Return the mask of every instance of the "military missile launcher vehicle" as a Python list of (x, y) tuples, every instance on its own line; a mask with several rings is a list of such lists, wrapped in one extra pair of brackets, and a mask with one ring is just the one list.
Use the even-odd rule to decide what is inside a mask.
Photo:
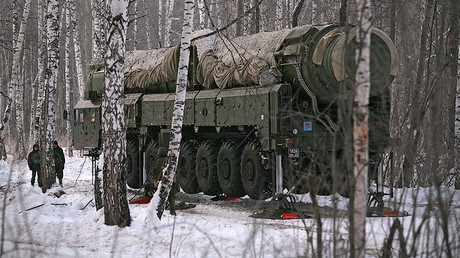
[[(356, 69), (355, 56), (357, 28), (334, 25), (306, 26), (281, 31), (261, 33), (237, 38), (226, 42), (216, 37), (203, 37), (193, 42), (183, 123), (182, 139), (177, 178), (183, 191), (190, 193), (202, 192), (208, 195), (223, 194), (234, 197), (247, 195), (255, 199), (265, 198), (270, 191), (280, 193), (285, 189), (298, 193), (309, 192), (308, 181), (314, 178), (320, 194), (331, 194), (333, 177), (331, 167), (332, 157), (338, 157), (337, 162), (341, 162), (345, 141), (345, 132), (338, 124), (338, 99), (352, 94)], [(175, 96), (175, 84), (179, 51), (177, 47), (173, 48), (128, 53), (125, 62), (125, 112), (127, 124), (127, 184), (133, 188), (141, 188), (145, 179), (145, 172), (151, 169), (159, 146), (168, 147), (172, 114)], [(389, 86), (397, 73), (397, 58), (394, 45), (384, 32), (373, 28), (371, 39), (371, 76), (369, 130), (370, 161), (377, 161), (390, 140), (389, 129), (390, 103)], [(75, 149), (85, 149), (98, 154), (101, 150), (101, 103), (104, 79), (104, 60), (97, 60), (91, 64), (85, 99), (78, 102), (74, 109), (73, 141)], [(348, 195), (346, 166), (339, 165), (338, 176), (341, 194)]]

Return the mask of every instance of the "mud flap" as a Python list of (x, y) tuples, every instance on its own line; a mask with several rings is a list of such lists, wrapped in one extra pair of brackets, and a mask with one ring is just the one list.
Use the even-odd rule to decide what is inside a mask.
[(135, 198), (130, 201), (129, 204), (145, 204), (150, 203), (150, 202), (152, 198), (150, 197), (145, 196), (142, 196)]

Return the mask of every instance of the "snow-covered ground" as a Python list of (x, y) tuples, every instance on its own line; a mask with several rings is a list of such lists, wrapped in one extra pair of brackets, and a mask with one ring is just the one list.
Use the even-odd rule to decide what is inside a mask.
[[(55, 186), (46, 193), (42, 193), (40, 188), (31, 186), (30, 181), (31, 174), (25, 161), (11, 166), (12, 156), (7, 161), (0, 161), (1, 217), (2, 227), (1, 231), (3, 254), (7, 257), (27, 257), (31, 256), (52, 257), (106, 257), (110, 256), (123, 257), (239, 257), (243, 256), (256, 257), (286, 257), (309, 256), (316, 251), (317, 225), (314, 219), (298, 220), (274, 220), (254, 219), (249, 217), (253, 211), (242, 206), (210, 201), (210, 197), (199, 195), (191, 200), (205, 200), (192, 209), (177, 211), (177, 216), (171, 216), (166, 210), (161, 220), (144, 225), (149, 209), (149, 204), (129, 204), (132, 221), (131, 226), (126, 228), (105, 225), (103, 211), (96, 212), (93, 201), (93, 190), (90, 159), (76, 157), (72, 158), (66, 157), (63, 188)], [(394, 199), (386, 204), (390, 207), (394, 205), (409, 212), (412, 216), (400, 218), (405, 231), (404, 235), (412, 239), (412, 234), (427, 216), (430, 226), (421, 227), (421, 236), (415, 244), (418, 255), (431, 256), (442, 255), (442, 237), (436, 205), (440, 200), (433, 188), (426, 189), (401, 189), (396, 191)], [(347, 256), (348, 224), (346, 213), (348, 199), (339, 197), (337, 204), (339, 215), (334, 218), (329, 211), (322, 219), (322, 238), (324, 242), (323, 256)], [(367, 244), (366, 253), (370, 256), (377, 256), (383, 246), (384, 240), (388, 235), (395, 218), (368, 218), (366, 228)], [(448, 215), (451, 245), (456, 257), (460, 256), (460, 217), (460, 192), (449, 188), (442, 188), (443, 198), (451, 201), (451, 208)], [(319, 204), (322, 210), (333, 210), (332, 196), (319, 197)], [(308, 195), (301, 195), (298, 199), (308, 203), (312, 202)], [(54, 195), (61, 190), (66, 193), (59, 198)], [(336, 252), (332, 251), (334, 236), (336, 240)], [(180, 194), (178, 198), (191, 199), (185, 194)], [(434, 205), (429, 215), (425, 216), (431, 205)], [(132, 198), (134, 191), (129, 191), (128, 197)], [(400, 245), (393, 243), (393, 248)]]

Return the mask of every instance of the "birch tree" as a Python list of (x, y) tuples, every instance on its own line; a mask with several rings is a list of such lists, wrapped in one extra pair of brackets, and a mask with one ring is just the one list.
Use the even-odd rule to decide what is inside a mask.
[(285, 14), (285, 7), (284, 0), (277, 0), (276, 3), (276, 11), (275, 26), (275, 30), (281, 30), (283, 27), (283, 17)]
[(449, 87), (456, 88), (455, 111), (454, 132), (455, 136), (454, 145), (454, 172), (456, 176), (455, 185), (455, 189), (460, 189), (460, 76), (458, 71), (459, 67), (458, 63), (459, 57), (459, 15), (458, 0), (449, 0), (450, 31), (448, 40), (447, 49), (448, 56), (449, 60)]
[(46, 130), (44, 139), (42, 149), (46, 148), (46, 159), (44, 163), (41, 159), (41, 164), (45, 163), (46, 169), (42, 171), (42, 191), (45, 192), (55, 181), (55, 168), (53, 160), (53, 155), (54, 153), (52, 143), (56, 137), (55, 129), (56, 123), (56, 119), (57, 85), (59, 65), (59, 50), (60, 46), (59, 41), (59, 35), (60, 29), (59, 20), (60, 0), (48, 0), (47, 15), (47, 41), (48, 39), (47, 48), (48, 46), (47, 53), (48, 58), (47, 65), (47, 78), (46, 82), (47, 98), (46, 102), (47, 114), (45, 126)]
[(368, 124), (369, 111), (368, 107), (370, 92), (370, 53), (372, 14), (370, 7), (370, 0), (360, 0), (358, 7), (358, 18), (359, 22), (358, 35), (356, 39), (357, 46), (356, 53), (356, 58), (357, 68), (355, 82), (356, 80), (356, 90), (354, 98), (353, 117), (353, 135), (354, 157), (354, 173), (355, 181), (354, 188), (353, 209), (354, 214), (353, 219), (353, 244), (351, 257), (364, 257), (365, 243), (365, 222), (367, 206), (366, 200), (368, 187), (368, 163), (369, 159)]
[(250, 31), (253, 34), (258, 33), (260, 29), (260, 25), (259, 27), (260, 21), (260, 9), (259, 5), (258, 0), (251, 0), (251, 8), (252, 8), (256, 7), (252, 14), (251, 28)]
[(235, 19), (238, 19), (236, 23), (235, 24), (235, 37), (242, 36), (243, 34), (243, 23), (244, 19), (239, 19), (239, 18), (243, 13), (244, 5), (243, 0), (237, 0), (236, 3), (236, 14)]
[(150, 30), (151, 26), (150, 25), (150, 21), (148, 17), (148, 14), (149, 10), (148, 10), (146, 5), (146, 1), (144, 0), (143, 3), (144, 10), (146, 14), (145, 16), (146, 28), (146, 33), (147, 49), (152, 49), (151, 35)]
[(134, 17), (133, 34), (133, 49), (135, 52), (138, 48), (138, 1), (134, 1)]
[(83, 69), (82, 58), (81, 48), (80, 43), (81, 43), (80, 38), (80, 31), (78, 27), (76, 16), (76, 7), (75, 2), (76, 1), (72, 0), (69, 2), (69, 6), (71, 15), (71, 22), (73, 41), (74, 45), (73, 43), (75, 58), (75, 63), (77, 75), (77, 80), (78, 88), (80, 99), (84, 98), (85, 85)]
[(164, 16), (164, 5), (166, 0), (159, 0), (158, 3), (158, 23), (157, 21), (158, 27), (158, 32), (157, 39), (159, 47), (163, 47), (164, 45), (165, 39), (163, 31), (164, 31), (164, 22), (163, 24)]
[(105, 224), (110, 225), (117, 225), (121, 227), (129, 226), (131, 222), (130, 214), (126, 194), (126, 169), (125, 165), (126, 157), (126, 126), (124, 114), (124, 75), (123, 71), (124, 67), (124, 60), (126, 41), (126, 35), (128, 23), (128, 8), (129, 0), (108, 0), (108, 6), (110, 9), (108, 20), (108, 28), (107, 49), (105, 57), (105, 84), (102, 103), (102, 140), (104, 155), (103, 175), (104, 195), (104, 206)]
[(198, 1), (199, 17), (199, 29), (202, 30), (206, 28), (206, 8), (204, 0), (196, 0)]
[[(43, 105), (45, 98), (45, 89), (46, 79), (45, 68), (47, 61), (47, 32), (46, 16), (44, 15), (47, 9), (47, 0), (39, 0), (38, 3), (38, 43), (39, 41), (38, 50), (38, 91), (36, 107), (34, 127), (34, 143), (39, 143), (40, 136), (40, 132), (42, 131), (43, 122), (40, 118), (42, 117), (43, 111)], [(31, 104), (34, 105), (34, 103)]]
[(297, 27), (298, 25), (298, 19), (303, 6), (305, 2), (305, 0), (299, 0), (299, 1), (294, 10), (292, 17), (292, 27)]
[(174, 4), (174, 0), (167, 0), (167, 5), (166, 14), (167, 12), (166, 24), (165, 28), (166, 32), (165, 46), (169, 48), (172, 44), (172, 32), (173, 34), (172, 25), (173, 16)]
[[(71, 100), (72, 88), (70, 82), (70, 48), (71, 26), (71, 15), (70, 2), (67, 2), (67, 5), (63, 8), (65, 8), (65, 24), (66, 28), (65, 45), (65, 87), (66, 91), (65, 98), (65, 102), (66, 110), (71, 111)], [(68, 156), (71, 157), (73, 156), (72, 149), (72, 133), (71, 120), (66, 120), (66, 131), (67, 137), (66, 144)]]
[(104, 32), (105, 28), (103, 20), (104, 19), (105, 7), (104, 0), (92, 0), (91, 4), (92, 4), (93, 29), (93, 47), (92, 56), (93, 60), (98, 59), (104, 56), (104, 38), (105, 40)]
[[(155, 213), (159, 219), (161, 219), (173, 181), (176, 172), (182, 136), (182, 127), (184, 112), (188, 72), (190, 53), (192, 28), (193, 24), (194, 8), (195, 5), (194, 0), (186, 0), (184, 10), (183, 26), (181, 40), (181, 44), (176, 87), (176, 94), (172, 121), (168, 155), (168, 164), (163, 170), (163, 175), (162, 180), (155, 194), (149, 207), (150, 211), (149, 215), (154, 214)], [(147, 224), (152, 218), (147, 217)]]
[[(16, 123), (17, 138), (16, 145), (15, 158), (18, 160), (23, 160), (26, 155), (25, 143), (24, 126), (24, 76), (24, 70), (17, 75), (18, 83), (13, 87), (16, 87), (16, 93), (14, 97), (15, 101)], [(19, 33), (16, 38), (16, 42), (22, 39), (21, 48), (16, 51), (23, 52), (23, 47), (25, 43), (25, 35), (20, 34), (24, 34), (27, 26), (27, 22), (30, 10), (31, 0), (26, 0), (24, 3), (23, 13), (20, 26)], [(23, 53), (22, 62), (22, 68), (24, 68), (24, 59), (25, 53)]]
[(424, 78), (426, 58), (428, 54), (427, 51), (430, 49), (427, 45), (430, 23), (432, 16), (434, 5), (434, 0), (426, 0), (425, 14), (422, 26), (422, 32), (420, 38), (420, 49), (418, 62), (417, 73), (413, 95), (411, 102), (411, 117), (407, 143), (404, 148), (405, 159), (403, 165), (403, 182), (405, 187), (409, 187), (411, 186), (414, 173), (414, 164), (416, 157), (418, 144), (421, 133), (419, 128), (425, 113), (422, 107), (422, 100), (418, 97), (422, 90), (422, 83)]
[[(17, 133), (19, 133), (19, 142), (23, 142), (18, 144), (16, 148), (17, 152), (23, 152), (16, 155), (15, 159), (23, 159), (25, 155), (24, 140), (24, 136), (22, 124), (23, 123), (22, 114), (22, 92), (24, 92), (20, 89), (21, 69), (20, 71), (21, 52), (23, 48), (27, 20), (29, 15), (30, 7), (30, 0), (26, 0), (20, 25), (18, 33), (14, 41), (13, 54), (13, 61), (11, 79), (9, 87), (10, 96), (8, 102), (7, 107), (4, 113), (3, 124), (1, 128), (1, 139), (0, 144), (4, 144), (5, 137), (6, 133), (5, 128), (10, 119), (11, 113), (11, 108), (13, 103), (13, 99), (18, 97), (16, 90), (20, 93), (20, 100), (17, 104), (16, 108), (19, 108), (20, 117), (21, 121), (17, 122), (17, 128), (21, 130)], [(4, 148), (4, 146), (0, 146), (0, 148)], [(19, 122), (21, 125), (19, 126)]]

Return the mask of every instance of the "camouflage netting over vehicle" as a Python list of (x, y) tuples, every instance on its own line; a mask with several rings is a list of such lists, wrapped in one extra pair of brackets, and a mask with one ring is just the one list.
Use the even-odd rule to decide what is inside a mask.
[[(265, 85), (279, 82), (281, 74), (276, 67), (276, 61), (273, 54), (279, 47), (292, 29), (273, 32), (267, 32), (235, 38), (231, 40), (214, 35), (196, 40), (192, 43), (196, 48), (199, 63), (196, 72), (197, 81), (205, 88), (230, 88), (240, 86)], [(179, 47), (160, 49), (142, 51), (128, 52), (125, 63), (125, 86), (129, 89), (146, 89), (154, 91), (159, 84), (176, 80), (179, 51)], [(209, 30), (195, 32), (193, 37), (209, 33)]]

